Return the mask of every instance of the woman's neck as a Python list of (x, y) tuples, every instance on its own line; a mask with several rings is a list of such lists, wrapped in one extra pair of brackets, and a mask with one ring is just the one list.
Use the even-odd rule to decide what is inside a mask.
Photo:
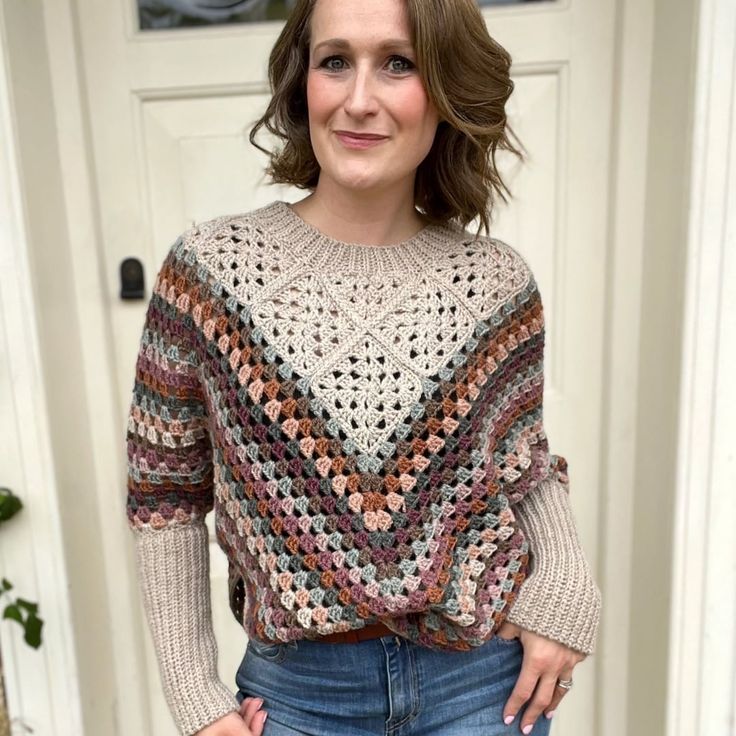
[(379, 246), (402, 242), (416, 235), (428, 223), (414, 207), (413, 197), (398, 199), (393, 192), (386, 196), (364, 196), (360, 193), (341, 189), (329, 192), (318, 186), (312, 194), (293, 204), (292, 208), (303, 220), (335, 240)]

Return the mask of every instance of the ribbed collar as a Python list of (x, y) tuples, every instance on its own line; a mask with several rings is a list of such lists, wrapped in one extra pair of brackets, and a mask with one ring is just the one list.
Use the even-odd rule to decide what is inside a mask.
[(456, 226), (429, 224), (409, 239), (399, 243), (383, 245), (369, 245), (338, 240), (327, 235), (303, 219), (284, 200), (276, 200), (251, 212), (252, 219), (266, 230), (294, 255), (318, 268), (333, 268), (361, 273), (416, 270), (418, 264), (432, 263), (446, 256), (451, 248), (462, 240), (472, 236)]

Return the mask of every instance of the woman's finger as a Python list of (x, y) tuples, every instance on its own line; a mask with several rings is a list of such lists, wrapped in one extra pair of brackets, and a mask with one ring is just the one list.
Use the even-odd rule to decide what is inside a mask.
[(249, 697), (245, 697), (240, 706), (240, 714), (249, 730), (252, 732), (253, 736), (261, 736), (266, 718), (267, 712), (261, 708), (263, 702), (261, 698)]
[(522, 663), (521, 671), (510, 696), (506, 702), (503, 711), (503, 719), (506, 724), (511, 723), (521, 709), (524, 703), (528, 701), (533, 694), (538, 681), (544, 671), (536, 664), (537, 663), (525, 654)]
[(520, 725), (522, 733), (527, 734), (531, 732), (535, 722), (542, 712), (551, 702), (554, 696), (554, 692), (557, 681), (557, 676), (552, 672), (545, 672), (540, 678), (531, 701), (527, 706), (524, 712), (522, 721)]
[[(551, 701), (547, 707), (544, 710), (546, 716), (550, 717), (556, 709), (558, 705), (567, 693), (567, 689), (557, 686), (557, 681), (555, 681), (554, 693)], [(571, 680), (573, 677), (573, 667), (569, 667), (562, 670), (559, 675), (558, 678), (562, 680)]]

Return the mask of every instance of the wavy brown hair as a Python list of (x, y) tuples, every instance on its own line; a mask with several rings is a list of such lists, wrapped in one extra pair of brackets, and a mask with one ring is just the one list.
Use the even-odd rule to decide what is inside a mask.
[[(496, 165), (496, 152), (500, 149), (508, 150), (524, 161), (525, 155), (511, 143), (511, 136), (523, 147), (507, 121), (505, 105), (515, 86), (510, 76), (511, 58), (508, 52), (489, 35), (484, 19), (475, 0), (404, 0), (407, 8), (412, 42), (417, 56), (417, 68), (428, 96), (437, 109), (440, 120), (431, 150), (416, 170), (414, 195), (415, 205), (431, 223), (445, 224), (453, 220), (464, 228), (476, 217), (480, 217), (480, 228), (489, 233), (495, 191), (505, 203), (511, 192), (501, 178)], [(273, 181), (311, 190), (317, 186), (320, 168), (310, 142), (306, 89), (309, 55), (311, 16), (317, 0), (297, 0), (270, 54), (268, 72), (272, 95), (265, 113), (256, 121), (249, 135), (250, 143), (270, 157), (265, 172)], [(256, 133), (263, 126), (284, 143), (279, 150), (269, 151), (255, 142)]]

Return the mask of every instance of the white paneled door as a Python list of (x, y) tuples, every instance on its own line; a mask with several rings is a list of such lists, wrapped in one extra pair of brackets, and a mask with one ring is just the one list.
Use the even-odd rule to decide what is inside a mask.
[[(188, 225), (217, 215), (246, 211), (277, 198), (295, 201), (306, 193), (267, 185), (262, 172), (265, 159), (247, 140), (248, 129), (268, 100), (267, 59), (282, 25), (280, 21), (241, 22), (141, 30), (136, 0), (78, 0), (77, 7), (98, 194), (102, 257), (112, 329), (109, 348), (114, 353), (121, 433), (132, 387), (134, 364), (146, 304), (156, 271), (173, 239)], [(499, 211), (493, 231), (526, 255), (541, 285), (548, 324), (545, 413), (552, 450), (566, 457), (570, 465), (571, 493), (583, 545), (596, 570), (596, 523), (600, 484), (599, 447), (604, 306), (603, 295), (613, 90), (614, 0), (552, 0), (483, 7), (490, 33), (513, 54), (516, 89), (509, 104), (510, 119), (530, 155), (526, 167), (502, 158), (515, 199)], [(132, 645), (141, 668), (135, 675), (116, 671), (120, 689), (119, 733), (141, 733), (132, 725), (142, 723), (147, 735), (166, 736), (175, 733), (164, 699), (139, 600), (120, 601), (111, 579), (109, 594), (116, 606), (125, 605), (129, 629), (113, 645), (127, 663)], [(213, 605), (222, 679), (235, 690), (234, 676), (247, 640), (227, 607), (226, 562), (212, 535)], [(572, 736), (594, 733), (593, 693), (597, 668), (590, 658), (576, 670), (576, 688), (555, 717), (557, 731)], [(145, 300), (121, 300), (119, 266), (128, 257), (140, 258), (145, 267)], [(125, 559), (126, 549), (107, 549), (108, 559)], [(122, 477), (119, 489), (121, 501), (125, 491)]]

